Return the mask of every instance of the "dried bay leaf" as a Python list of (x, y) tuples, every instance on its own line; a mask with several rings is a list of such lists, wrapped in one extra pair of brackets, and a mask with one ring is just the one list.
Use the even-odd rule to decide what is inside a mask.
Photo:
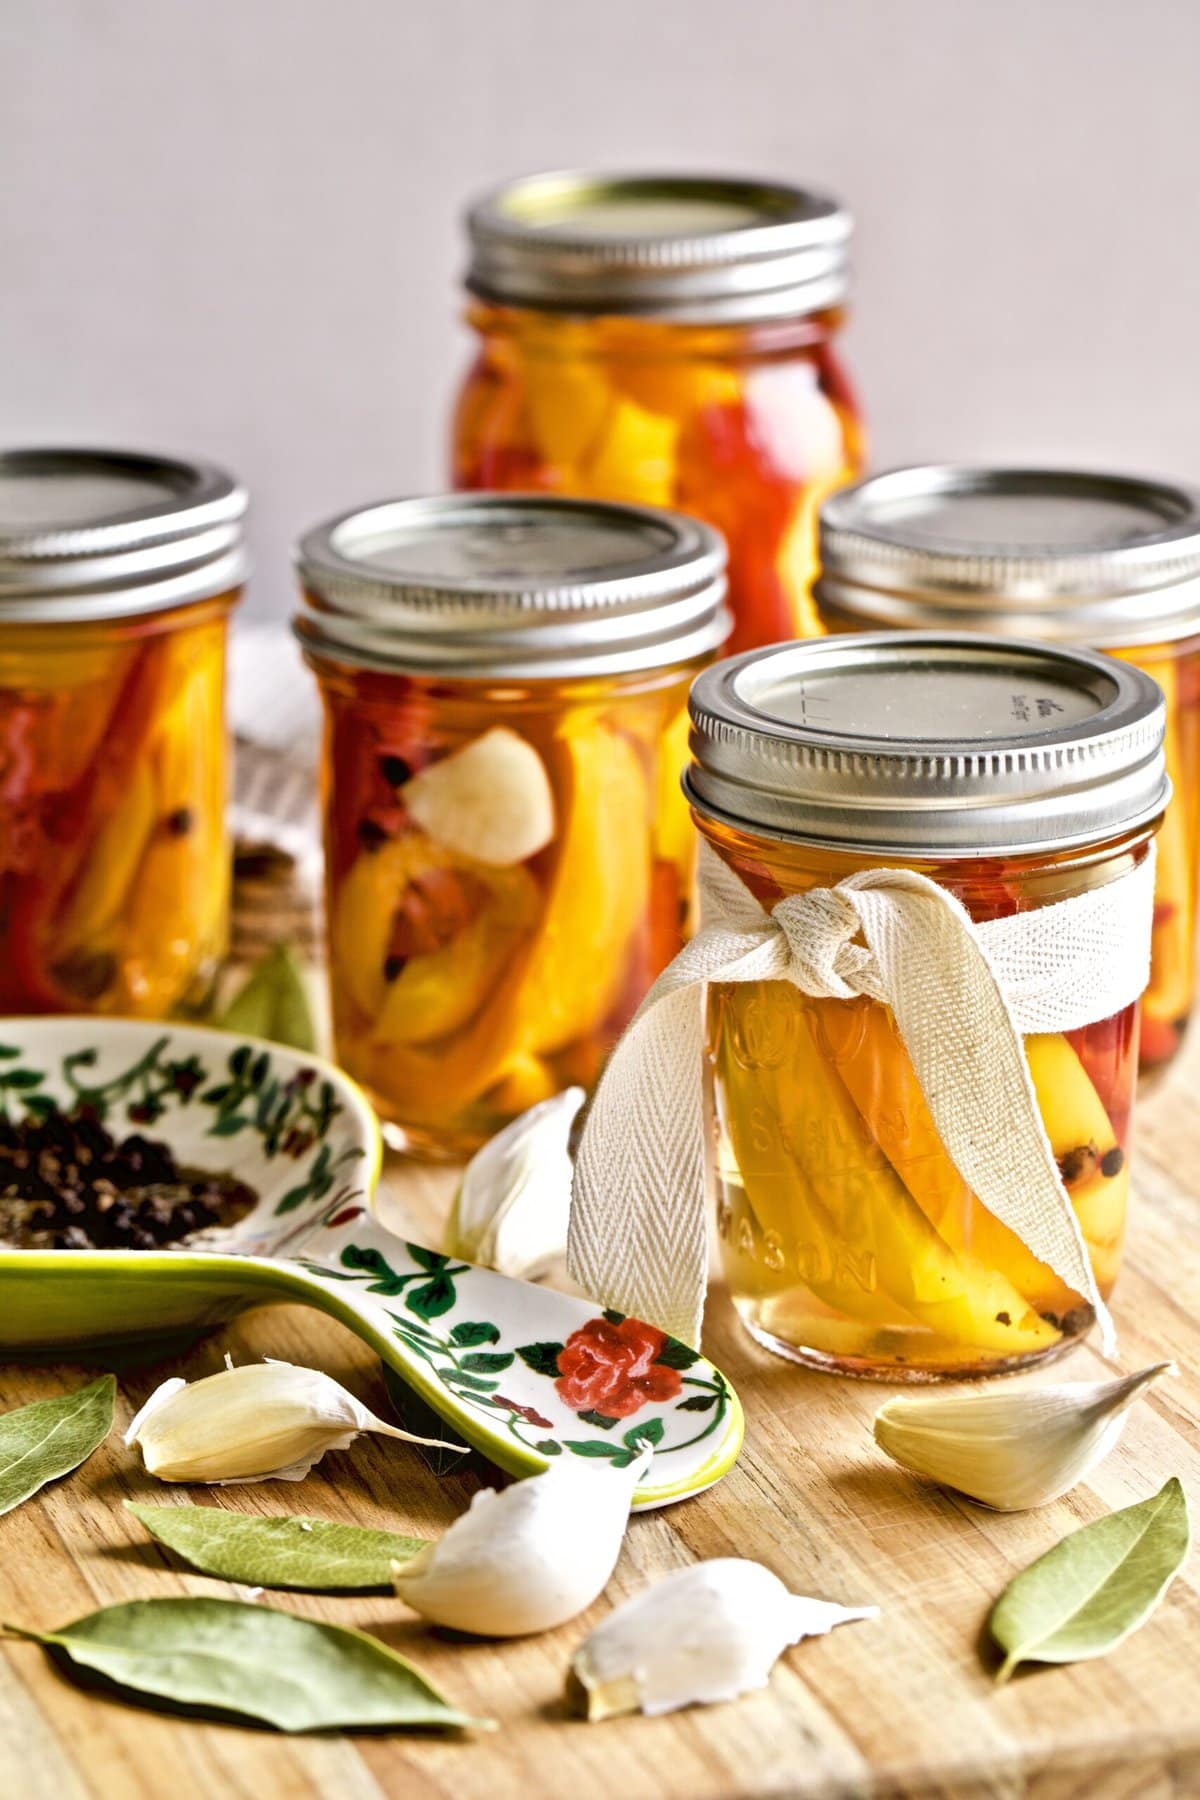
[(368, 1634), (257, 1605), (206, 1598), (160, 1598), (108, 1606), (50, 1633), (6, 1625), (15, 1635), (40, 1643), (61, 1662), (104, 1678), (127, 1692), (171, 1705), (252, 1719), (287, 1732), (359, 1728), (414, 1727), (465, 1728), (488, 1723), (461, 1714), (446, 1701), (413, 1666)]
[(256, 966), (241, 989), (212, 1022), (221, 1029), (246, 1036), (262, 1038), (308, 1053), (316, 1051), (316, 1032), (301, 963), (295, 951), (289, 945), (279, 944), (267, 953)]
[(107, 1375), (81, 1389), (49, 1400), (35, 1402), (0, 1415), (0, 1515), (13, 1509), (47, 1483), (74, 1470), (90, 1456), (112, 1429), (116, 1384), (114, 1376)]
[(213, 1507), (189, 1505), (157, 1506), (126, 1502), (126, 1507), (156, 1539), (204, 1574), (257, 1587), (314, 1591), (392, 1591), (391, 1561), (408, 1559), (424, 1547), (425, 1540), (317, 1518), (252, 1516)]
[(1024, 1661), (1066, 1663), (1098, 1657), (1121, 1642), (1150, 1615), (1188, 1554), (1190, 1529), (1186, 1497), (1178, 1479), (1173, 1477), (1149, 1500), (1117, 1511), (1070, 1534), (1013, 1579), (994, 1606), (988, 1620), (989, 1633), (1006, 1656), (996, 1679), (1005, 1680)]

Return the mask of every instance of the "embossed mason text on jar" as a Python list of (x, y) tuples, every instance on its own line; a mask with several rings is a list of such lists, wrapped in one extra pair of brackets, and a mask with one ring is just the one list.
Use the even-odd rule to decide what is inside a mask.
[(682, 176), (542, 174), (503, 187), (471, 209), (470, 322), (480, 338), (478, 353), (457, 402), (452, 475), (457, 488), (546, 491), (676, 507), (720, 528), (728, 543), (734, 650), (814, 632), (815, 511), (822, 497), (861, 469), (864, 443), (859, 411), (836, 345), (848, 288), (849, 215), (829, 198), (781, 183)]
[(227, 754), (224, 708), (226, 620), (245, 580), (244, 491), (218, 469), (189, 462), (107, 451), (38, 449), (0, 455), (0, 1008), (11, 1013), (95, 1011), (157, 1017), (205, 1003), (226, 944), (231, 870), (226, 826)]
[(1000, 632), (1101, 649), (1137, 665), (1155, 679), (1167, 698), (1166, 759), (1175, 794), (1159, 835), (1151, 981), (1143, 1002), (1141, 1052), (1143, 1067), (1163, 1066), (1176, 1053), (1194, 1003), (1197, 885), (1200, 878), (1200, 492), (1173, 482), (1060, 470), (971, 468), (951, 465), (906, 468), (873, 477), (834, 497), (822, 511), (819, 609), (829, 629), (918, 628)]
[[(716, 908), (694, 949), (735, 924), (759, 945), (771, 925), (793, 959), (780, 979), (711, 976), (707, 991), (706, 1078), (711, 1089), (720, 1246), (737, 1309), (758, 1340), (798, 1360), (855, 1373), (901, 1377), (985, 1373), (1056, 1353), (1084, 1331), (1117, 1277), (1125, 1226), (1140, 993), (1149, 960), (1152, 840), (1169, 792), (1162, 755), (1163, 698), (1141, 671), (1092, 653), (964, 635), (874, 634), (838, 637), (741, 656), (703, 673), (692, 691), (694, 761), (685, 780), (712, 864), (705, 887)], [(1080, 1248), (1083, 1292), (1043, 1258), (1036, 1228), (1027, 1237), (1021, 1210), (1038, 1174), (1047, 1207), (1061, 1206), (1067, 1252)], [(966, 991), (987, 1002), (978, 1015), (960, 1011)], [(731, 937), (725, 964), (744, 961)]]
[(466, 1154), (513, 1116), (568, 1085), (593, 1083), (603, 1058), (653, 978), (679, 947), (692, 881), (695, 835), (679, 783), (686, 755), (688, 683), (727, 636), (723, 545), (709, 528), (668, 512), (546, 497), (457, 496), (393, 502), (350, 514), (307, 535), (298, 555), (305, 602), (296, 626), (325, 700), (328, 949), (336, 1051), (410, 1149), (432, 1155)]

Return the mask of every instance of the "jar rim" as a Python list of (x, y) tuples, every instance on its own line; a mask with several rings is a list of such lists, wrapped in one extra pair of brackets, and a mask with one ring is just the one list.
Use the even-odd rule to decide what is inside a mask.
[(162, 611), (208, 600), (241, 587), (250, 571), (243, 536), (247, 499), (245, 488), (215, 464), (147, 453), (94, 448), (44, 446), (0, 451), (0, 623), (95, 622)]
[(293, 626), (306, 650), (360, 666), (448, 675), (547, 678), (653, 669), (708, 655), (725, 641), (733, 623), (726, 607), (725, 543), (714, 529), (686, 515), (649, 507), (535, 494), (463, 493), (389, 500), (350, 510), (304, 534), (295, 555), (303, 600)]
[(819, 528), (821, 574), (815, 598), (843, 619), (876, 627), (991, 631), (1073, 645), (1115, 648), (1174, 641), (1200, 632), (1200, 490), (1172, 479), (1066, 468), (933, 464), (896, 467), (848, 485), (823, 502)]
[(1100, 843), (1158, 819), (1171, 796), (1164, 758), (1165, 704), (1158, 686), (1138, 669), (1094, 652), (966, 633), (855, 633), (752, 651), (707, 669), (692, 686), (692, 760), (684, 789), (698, 813), (744, 830), (829, 848), (937, 860), (1031, 853)]
[(683, 323), (749, 323), (823, 311), (844, 301), (849, 285), (849, 244), (854, 224), (848, 211), (830, 196), (785, 182), (727, 175), (559, 170), (509, 180), (472, 203), (465, 218), (472, 254), (464, 285), (483, 299), (535, 309), (647, 316)]

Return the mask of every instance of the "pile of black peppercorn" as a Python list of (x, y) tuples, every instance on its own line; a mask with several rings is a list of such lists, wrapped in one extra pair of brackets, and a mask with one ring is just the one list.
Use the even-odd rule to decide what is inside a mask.
[(0, 1119), (0, 1238), (22, 1247), (157, 1249), (217, 1225), (230, 1225), (250, 1211), (258, 1198), (252, 1188), (228, 1175), (179, 1168), (168, 1146), (135, 1133), (118, 1141), (90, 1108), (67, 1113), (53, 1112), (44, 1118)]

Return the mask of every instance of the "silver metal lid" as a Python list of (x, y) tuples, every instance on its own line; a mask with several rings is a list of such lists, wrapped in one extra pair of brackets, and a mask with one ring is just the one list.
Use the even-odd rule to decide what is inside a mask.
[(42, 448), (0, 452), (0, 623), (80, 621), (144, 614), (213, 597), (241, 585), (249, 563), (241, 537), (247, 494), (229, 476), (213, 466), (150, 455), (103, 450)]
[(1164, 703), (1158, 686), (1138, 669), (1096, 653), (968, 634), (866, 632), (747, 652), (702, 672), (692, 687), (692, 764), (684, 784), (698, 811), (756, 832), (833, 847), (925, 859), (1007, 854), (1098, 843), (1157, 819), (1171, 794), (1163, 757)]
[(618, 175), (571, 171), (544, 173), (510, 182), (477, 201), (466, 217), (473, 253), (465, 285), (486, 299), (520, 306), (587, 313), (638, 314), (689, 323), (734, 323), (795, 317), (838, 304), (847, 293), (852, 219), (835, 200), (786, 183), (738, 178), (650, 174)]
[(725, 605), (725, 543), (714, 530), (688, 516), (646, 507), (536, 495), (465, 494), (389, 501), (352, 511), (306, 534), (296, 556), (305, 600), (294, 626), (304, 645), (353, 664), (468, 676), (553, 677), (629, 672), (685, 662), (719, 648), (732, 626)]
[(1200, 631), (1200, 492), (1179, 483), (1087, 472), (932, 465), (897, 469), (837, 491), (821, 508), (819, 601), (848, 619), (876, 625), (995, 631), (1106, 648), (1168, 641)]

